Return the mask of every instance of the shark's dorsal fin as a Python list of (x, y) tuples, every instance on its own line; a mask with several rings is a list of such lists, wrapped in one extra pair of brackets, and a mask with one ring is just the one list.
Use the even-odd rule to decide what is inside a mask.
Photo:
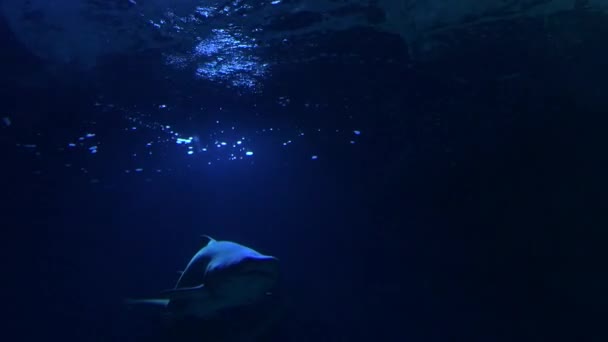
[(207, 235), (201, 235), (201, 237), (203, 240), (203, 245), (206, 246), (207, 246), (217, 241), (211, 237)]

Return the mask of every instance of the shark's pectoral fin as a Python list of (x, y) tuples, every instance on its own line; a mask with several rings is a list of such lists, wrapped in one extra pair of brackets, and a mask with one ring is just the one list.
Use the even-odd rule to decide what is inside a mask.
[(130, 299), (125, 299), (125, 304), (130, 305), (139, 305), (152, 306), (166, 308), (169, 302), (169, 299), (132, 299), (128, 298)]
[(132, 312), (136, 312), (142, 314), (154, 314), (152, 315), (166, 314), (170, 304), (170, 299), (125, 299), (124, 301), (126, 306), (128, 310)]
[(196, 297), (207, 296), (207, 292), (205, 288), (204, 284), (192, 287), (187, 287), (177, 288), (169, 290), (164, 291), (160, 294), (164, 297), (172, 299), (176, 299), (189, 298)]

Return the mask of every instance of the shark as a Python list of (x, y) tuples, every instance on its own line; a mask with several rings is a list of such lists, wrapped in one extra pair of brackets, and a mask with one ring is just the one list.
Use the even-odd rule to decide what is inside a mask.
[(191, 259), (180, 276), (174, 288), (161, 292), (157, 298), (139, 299), (127, 299), (127, 305), (145, 305), (157, 307), (174, 317), (191, 317), (204, 319), (213, 317), (226, 310), (254, 304), (271, 295), (278, 282), (279, 270), (279, 263), (276, 257), (263, 254), (253, 249), (231, 241), (219, 241), (203, 234), (204, 245)]

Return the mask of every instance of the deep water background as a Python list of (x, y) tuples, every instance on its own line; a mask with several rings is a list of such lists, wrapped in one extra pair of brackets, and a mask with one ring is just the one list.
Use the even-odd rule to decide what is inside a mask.
[[(284, 315), (265, 341), (520, 341), (525, 340), (604, 341), (602, 328), (608, 305), (606, 263), (606, 129), (608, 64), (607, 21), (603, 15), (565, 16), (558, 26), (540, 26), (537, 21), (487, 25), (484, 36), (463, 31), (451, 47), (422, 63), (409, 59), (406, 46), (394, 37), (362, 30), (329, 37), (315, 50), (275, 51), (277, 59), (333, 51), (339, 56), (306, 63), (286, 63), (272, 73), (261, 95), (241, 94), (178, 75), (170, 79), (150, 71), (161, 63), (153, 55), (121, 56), (102, 65), (96, 79), (79, 83), (79, 74), (65, 74), (62, 80), (35, 77), (43, 73), (45, 63), (27, 54), (2, 24), (1, 113), (20, 113), (12, 128), (0, 131), (2, 154), (2, 239), (3, 333), (15, 342), (59, 338), (64, 341), (161, 341), (159, 327), (125, 313), (120, 300), (129, 295), (150, 295), (174, 285), (175, 273), (201, 245), (196, 236), (203, 234), (244, 243), (282, 259)], [(276, 106), (275, 99), (280, 93), (298, 103), (310, 100), (325, 103), (329, 109), (305, 122), (331, 127), (346, 113), (353, 115), (363, 134), (357, 149), (346, 151), (330, 138), (312, 142), (324, 156), (314, 162), (298, 153), (259, 157), (253, 165), (182, 168), (151, 181), (114, 172), (118, 154), (100, 154), (89, 161), (104, 178), (99, 185), (57, 166), (65, 162), (51, 152), (35, 157), (14, 145), (21, 136), (40, 132), (47, 145), (60, 142), (85, 115), (101, 90), (125, 101), (146, 103), (147, 99), (206, 94), (208, 106), (223, 106), (228, 113), (246, 112), (254, 103), (281, 120), (299, 120), (297, 111)], [(362, 62), (350, 63), (341, 58), (355, 48)], [(118, 139), (108, 150), (120, 151), (123, 143)], [(176, 92), (175, 83), (191, 85)], [(183, 164), (182, 156), (166, 161)]]

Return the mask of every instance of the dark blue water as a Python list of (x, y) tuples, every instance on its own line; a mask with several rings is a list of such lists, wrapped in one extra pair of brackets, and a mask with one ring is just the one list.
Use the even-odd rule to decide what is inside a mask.
[[(256, 341), (545, 341), (602, 341), (605, 333), (601, 328), (608, 305), (605, 259), (606, 225), (606, 80), (608, 76), (607, 17), (596, 14), (566, 13), (556, 27), (534, 20), (484, 25), (475, 34), (464, 30), (440, 53), (422, 61), (412, 59), (404, 42), (396, 36), (361, 28), (317, 38), (300, 49), (266, 46), (267, 58), (281, 61), (253, 92), (198, 78), (187, 71), (167, 69), (158, 50), (112, 56), (88, 72), (69, 70), (51, 75), (46, 62), (28, 52), (3, 22), (0, 115), (11, 119), (0, 128), (2, 209), (3, 340), (124, 341), (239, 341), (227, 332), (247, 332), (268, 322)], [(212, 322), (188, 322), (175, 326), (152, 314), (133, 313), (122, 304), (126, 296), (151, 296), (175, 285), (177, 272), (201, 246), (200, 234), (242, 243), (280, 258), (282, 279), (276, 297), (255, 307), (232, 311)], [(159, 121), (188, 137), (220, 124), (227, 131), (236, 125), (233, 141), (250, 132), (252, 156), (230, 161), (230, 153), (202, 154), (203, 132), (192, 156), (176, 142), (160, 144), (169, 134), (158, 128)]]

